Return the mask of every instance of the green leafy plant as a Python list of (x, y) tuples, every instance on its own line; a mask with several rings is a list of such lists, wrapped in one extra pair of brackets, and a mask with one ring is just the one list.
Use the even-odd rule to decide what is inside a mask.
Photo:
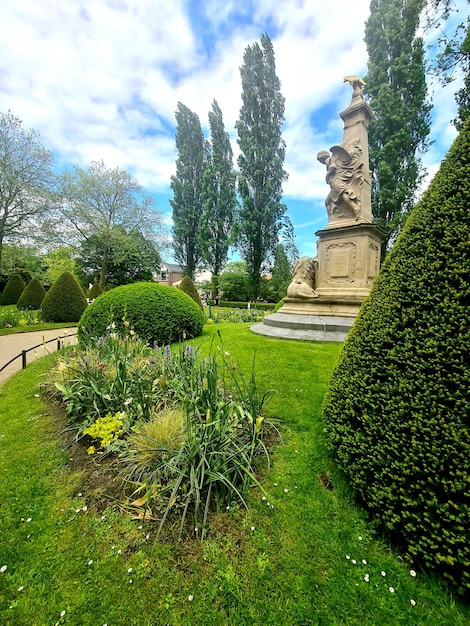
[[(93, 439), (99, 440), (99, 447), (104, 448), (109, 446), (124, 433), (123, 425), (124, 425), (125, 414), (119, 411), (113, 415), (111, 413), (107, 413), (104, 417), (98, 419), (91, 425), (83, 430), (83, 435), (88, 435)], [(92, 455), (95, 451), (95, 446), (91, 446), (87, 451)]]
[(39, 323), (37, 311), (31, 311), (27, 310), (23, 311), (19, 311), (15, 305), (7, 307), (3, 307), (0, 310), (0, 328), (13, 328), (19, 326), (27, 326), (38, 325)]

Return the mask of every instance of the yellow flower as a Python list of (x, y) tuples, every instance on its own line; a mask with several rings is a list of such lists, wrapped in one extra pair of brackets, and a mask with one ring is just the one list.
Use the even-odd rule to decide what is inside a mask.
[(95, 448), (94, 446), (90, 446), (87, 450), (87, 453), (90, 454), (90, 455), (95, 453)]

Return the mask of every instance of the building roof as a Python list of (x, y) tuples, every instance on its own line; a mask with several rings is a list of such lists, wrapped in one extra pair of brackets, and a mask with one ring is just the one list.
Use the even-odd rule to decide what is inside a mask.
[(162, 262), (161, 266), (166, 268), (168, 271), (176, 273), (183, 273), (183, 267), (179, 265), (170, 263)]

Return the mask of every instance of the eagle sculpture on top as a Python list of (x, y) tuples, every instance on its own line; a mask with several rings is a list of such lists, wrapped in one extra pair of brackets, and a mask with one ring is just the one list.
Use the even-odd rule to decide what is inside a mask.
[(366, 85), (365, 81), (361, 78), (357, 76), (353, 75), (349, 75), (344, 77), (343, 82), (349, 82), (353, 89), (353, 98), (358, 97), (363, 98), (362, 87)]

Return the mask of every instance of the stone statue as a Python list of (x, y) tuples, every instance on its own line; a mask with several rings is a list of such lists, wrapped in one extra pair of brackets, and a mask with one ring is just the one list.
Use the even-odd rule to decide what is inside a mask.
[(315, 280), (318, 263), (316, 259), (311, 259), (304, 256), (297, 260), (293, 270), (292, 281), (289, 285), (287, 291), (287, 298), (299, 298), (303, 299), (310, 298), (314, 298), (318, 297), (315, 291)]
[(361, 204), (360, 193), (364, 180), (363, 169), (362, 150), (359, 139), (348, 145), (343, 144), (334, 146), (330, 149), (331, 155), (324, 149), (317, 154), (317, 159), (327, 167), (326, 181), (331, 188), (325, 201), (329, 221), (339, 218), (353, 218), (358, 220), (361, 212)]

